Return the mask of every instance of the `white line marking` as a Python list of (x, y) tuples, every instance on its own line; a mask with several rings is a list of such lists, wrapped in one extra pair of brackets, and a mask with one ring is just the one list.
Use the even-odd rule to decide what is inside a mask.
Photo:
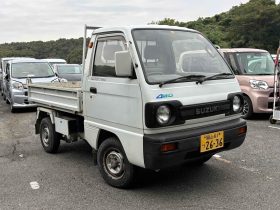
[(212, 156), (214, 157), (214, 158), (225, 163), (229, 163), (228, 164), (232, 162), (225, 159), (221, 158), (221, 156), (216, 154)]
[(256, 173), (259, 171), (257, 169), (253, 168), (249, 168), (245, 166), (240, 166), (238, 167), (247, 171), (254, 172), (252, 173)]
[(31, 182), (30, 181), (30, 185), (33, 190), (36, 190), (40, 188), (39, 183), (35, 181)]
[(280, 130), (280, 128), (279, 127), (269, 126), (268, 125), (269, 128), (278, 129)]

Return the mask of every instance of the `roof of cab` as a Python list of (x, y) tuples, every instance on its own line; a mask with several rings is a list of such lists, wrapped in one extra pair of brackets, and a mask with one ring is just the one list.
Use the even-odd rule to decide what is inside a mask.
[(102, 33), (112, 31), (124, 31), (129, 32), (135, 29), (159, 29), (180, 30), (196, 32), (195, 30), (183, 27), (174, 26), (160, 25), (139, 25), (137, 26), (125, 26), (113, 27), (109, 27), (99, 28), (94, 31), (94, 34), (98, 33)]
[(222, 48), (218, 50), (221, 50), (219, 51), (226, 52), (233, 52), (231, 53), (235, 52), (239, 53), (246, 52), (267, 52), (267, 51), (262, 49), (246, 48)]
[(14, 59), (9, 62), (14, 63), (49, 63), (47, 61), (43, 60), (36, 59), (32, 59), (28, 58), (24, 59), (20, 58), (22, 59)]
[(65, 62), (67, 61), (63, 59), (53, 58), (49, 58), (45, 59), (41, 59), (41, 60), (49, 62)]

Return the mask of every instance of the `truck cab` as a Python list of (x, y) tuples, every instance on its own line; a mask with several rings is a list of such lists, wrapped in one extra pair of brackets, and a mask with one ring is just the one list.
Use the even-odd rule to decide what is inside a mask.
[[(184, 163), (202, 164), (208, 160), (216, 153), (238, 147), (243, 143), (247, 132), (246, 122), (240, 118), (243, 105), (243, 98), (237, 80), (226, 63), (213, 45), (200, 33), (191, 29), (176, 27), (151, 25), (147, 26), (104, 28), (94, 30), (87, 48), (87, 52), (83, 63), (83, 77), (80, 89), (76, 90), (76, 95), (82, 103), (75, 103), (83, 108), (71, 109), (61, 102), (65, 108), (64, 112), (54, 98), (49, 100), (49, 104), (44, 102), (37, 93), (39, 89), (44, 89), (45, 95), (47, 86), (36, 86), (31, 84), (29, 89), (30, 99), (38, 104), (36, 127), (36, 133), (40, 133), (41, 139), (44, 149), (48, 152), (56, 152), (61, 138), (72, 139), (79, 138), (84, 139), (92, 146), (101, 174), (105, 181), (112, 186), (124, 188), (132, 183), (135, 171), (135, 166), (154, 170), (158, 170)], [(48, 89), (52, 91), (56, 87), (52, 87)], [(76, 128), (70, 133), (71, 127)], [(72, 123), (79, 126), (69, 126)], [(61, 129), (64, 125), (67, 129)], [(51, 138), (50, 132), (54, 133)]]

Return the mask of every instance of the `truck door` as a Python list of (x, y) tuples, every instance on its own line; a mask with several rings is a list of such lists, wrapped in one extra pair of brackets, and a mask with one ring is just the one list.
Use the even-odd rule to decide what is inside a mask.
[(126, 41), (122, 33), (115, 34), (98, 35), (96, 40), (95, 49), (93, 52), (93, 56), (90, 74), (86, 79), (84, 94), (84, 103), (85, 127), (85, 134), (90, 126), (93, 130), (95, 126), (105, 126), (109, 129), (123, 129), (127, 131), (139, 129), (139, 133), (143, 127), (142, 120), (142, 103), (139, 83), (136, 78), (134, 79), (123, 77), (117, 77), (115, 71), (115, 52), (127, 50)]

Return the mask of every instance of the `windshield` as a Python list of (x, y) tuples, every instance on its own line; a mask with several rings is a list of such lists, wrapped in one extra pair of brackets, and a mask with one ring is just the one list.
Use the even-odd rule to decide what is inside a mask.
[(66, 64), (66, 62), (60, 62), (50, 61), (52, 62), (48, 61), (52, 67), (56, 64)]
[(81, 74), (81, 66), (79, 65), (60, 65), (62, 66), (57, 66), (57, 70), (58, 74)]
[(40, 63), (38, 62), (34, 63), (30, 62), (32, 63), (16, 63), (12, 64), (12, 72), (11, 74), (13, 78), (18, 78), (37, 77), (49, 77), (54, 76), (54, 73), (52, 69), (48, 63)]
[[(270, 75), (274, 74), (274, 63), (272, 58), (270, 54), (266, 52), (247, 52), (243, 53), (236, 53), (236, 59), (240, 70), (242, 74), (255, 75), (261, 75), (266, 74)], [(231, 62), (235, 62), (233, 59)]]
[(175, 79), (184, 76), (196, 74), (208, 76), (221, 73), (231, 73), (229, 68), (221, 56), (217, 51), (201, 34), (193, 32), (173, 30), (140, 29), (133, 31), (134, 40), (136, 44), (139, 55), (143, 65), (143, 69), (148, 83), (160, 83), (171, 79)]

